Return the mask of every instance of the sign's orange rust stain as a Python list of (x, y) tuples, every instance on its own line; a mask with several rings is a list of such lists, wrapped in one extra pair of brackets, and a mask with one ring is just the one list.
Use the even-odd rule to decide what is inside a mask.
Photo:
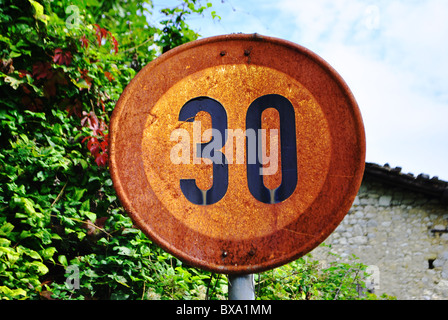
[[(299, 83), (285, 74), (266, 67), (240, 65), (220, 66), (206, 69), (183, 79), (168, 90), (151, 111), (158, 115), (158, 123), (154, 124), (152, 120), (147, 124), (143, 134), (142, 157), (149, 183), (169, 212), (191, 228), (209, 236), (222, 239), (248, 239), (274, 233), (300, 215), (314, 200), (319, 193), (326, 177), (330, 161), (330, 138), (328, 125), (320, 107), (309, 92)], [(168, 139), (177, 125), (177, 121), (173, 121), (183, 105), (194, 97), (207, 96), (221, 102), (227, 112), (229, 129), (236, 129), (243, 134), (245, 130), (246, 112), (251, 102), (260, 96), (271, 93), (278, 93), (300, 106), (295, 113), (298, 156), (299, 185), (296, 193), (284, 202), (275, 214), (266, 214), (272, 207), (254, 199), (247, 186), (245, 138), (242, 145), (238, 144), (238, 137), (228, 140), (224, 149), (233, 143), (235, 153), (231, 154), (226, 149), (225, 153), (229, 161), (229, 188), (224, 198), (218, 203), (208, 206), (207, 211), (195, 212), (197, 207), (181, 195), (179, 179), (196, 179), (203, 187), (210, 178), (211, 165), (203, 164), (204, 160), (195, 158), (196, 150), (196, 143), (191, 142), (191, 160), (186, 164), (173, 164), (170, 158), (170, 151), (179, 142)], [(202, 142), (200, 127), (194, 132), (194, 121), (188, 127), (188, 136), (194, 141)], [(270, 120), (263, 121), (265, 126), (275, 126), (275, 116)], [(281, 173), (273, 175), (274, 183), (280, 184)], [(244, 95), (244, 84), (252, 88), (249, 94)], [(259, 84), (269, 78), (273, 83), (268, 86)], [(196, 214), (184, 215), (185, 208), (189, 208)], [(268, 110), (262, 114), (272, 116), (276, 112)], [(237, 156), (242, 151), (243, 162), (237, 161)], [(204, 123), (203, 128), (211, 128), (210, 124)], [(220, 87), (215, 87), (214, 82), (222, 83)], [(307, 125), (313, 123), (318, 125)]]
[[(263, 162), (262, 160), (264, 172), (263, 181), (265, 186), (269, 189), (273, 190), (280, 186), (282, 180), (281, 167), (280, 128), (280, 120), (278, 110), (271, 108), (269, 108), (262, 112), (262, 129), (266, 130), (266, 135), (262, 135), (263, 142), (262, 146), (266, 146), (266, 151), (262, 152)], [(270, 131), (275, 130), (277, 131)]]
[[(194, 266), (222, 273), (252, 273), (270, 269), (293, 260), (309, 252), (326, 238), (337, 226), (350, 208), (361, 182), (365, 157), (365, 137), (361, 116), (357, 105), (347, 86), (336, 72), (314, 53), (293, 43), (273, 38), (240, 34), (203, 39), (173, 49), (145, 67), (131, 82), (123, 93), (114, 111), (111, 123), (111, 173), (118, 196), (134, 221), (150, 238), (172, 254)], [(281, 203), (269, 204), (258, 201), (249, 193), (246, 168), (245, 122), (248, 107), (256, 99), (267, 94), (278, 94), (288, 99), (293, 104), (296, 129), (297, 167), (298, 182), (293, 194)], [(201, 190), (211, 189), (213, 182), (213, 166), (208, 159), (196, 157), (196, 143), (204, 143), (210, 140), (205, 131), (212, 128), (212, 119), (207, 112), (199, 112), (193, 122), (179, 121), (179, 111), (187, 101), (202, 96), (221, 102), (227, 114), (227, 128), (234, 134), (220, 150), (228, 159), (228, 189), (221, 200), (211, 205), (196, 205), (187, 199), (180, 188), (180, 179), (194, 179)], [(262, 129), (280, 129), (278, 111), (268, 108), (262, 115)], [(263, 183), (270, 190), (282, 184), (282, 173), (278, 171), (263, 177)], [(271, 147), (275, 149), (275, 134), (273, 145), (268, 130), (266, 140), (268, 147), (262, 161), (273, 158)], [(278, 170), (282, 169), (278, 148)], [(173, 163), (173, 156), (186, 155), (177, 158), (179, 163)], [(263, 170), (269, 170), (269, 163), (264, 163)]]

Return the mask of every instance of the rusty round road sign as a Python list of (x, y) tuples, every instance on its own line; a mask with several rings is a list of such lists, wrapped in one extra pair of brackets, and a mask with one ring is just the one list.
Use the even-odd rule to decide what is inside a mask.
[(166, 53), (142, 69), (126, 88), (119, 100), (112, 116), (110, 166), (115, 189), (125, 209), (139, 228), (151, 239), (167, 251), (190, 265), (220, 273), (254, 273), (280, 266), (309, 252), (329, 236), (347, 213), (361, 184), (365, 158), (365, 136), (361, 115), (355, 100), (342, 78), (323, 60), (311, 51), (288, 41), (257, 35), (234, 34), (203, 39), (180, 46)]

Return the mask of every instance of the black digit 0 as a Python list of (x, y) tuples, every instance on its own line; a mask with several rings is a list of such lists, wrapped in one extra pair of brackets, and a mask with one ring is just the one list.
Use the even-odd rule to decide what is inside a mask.
[[(288, 99), (278, 94), (269, 94), (258, 98), (252, 102), (248, 109), (246, 117), (246, 133), (251, 129), (255, 132), (256, 138), (255, 148), (249, 145), (249, 140), (247, 136), (246, 141), (246, 152), (247, 174), (248, 186), (251, 193), (256, 199), (264, 203), (278, 203), (283, 201), (290, 197), (294, 191), (297, 185), (297, 166), (296, 133), (294, 108)], [(262, 121), (261, 115), (266, 108), (274, 108), (278, 111), (280, 118), (280, 135), (281, 157), (281, 165), (282, 181), (279, 187), (273, 190), (268, 189), (264, 184), (263, 179), (261, 158), (260, 155), (262, 151), (260, 132)], [(255, 156), (251, 153), (255, 152)]]
[(215, 139), (214, 135), (208, 143), (197, 143), (198, 156), (208, 158), (213, 161), (213, 184), (211, 188), (207, 190), (202, 190), (198, 188), (195, 179), (180, 179), (180, 188), (187, 199), (194, 204), (203, 205), (208, 205), (216, 203), (223, 198), (227, 191), (228, 185), (228, 167), (227, 160), (224, 154), (217, 150), (221, 149), (224, 145), (227, 139), (227, 113), (223, 106), (217, 101), (208, 97), (197, 97), (187, 102), (181, 109), (179, 115), (179, 121), (193, 122), (197, 114), (201, 111), (209, 113), (212, 120), (212, 129), (219, 131), (221, 139)]

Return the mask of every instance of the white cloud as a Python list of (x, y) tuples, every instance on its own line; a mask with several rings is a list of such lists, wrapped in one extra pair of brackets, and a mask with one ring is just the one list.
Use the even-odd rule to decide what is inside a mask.
[(399, 166), (403, 166), (406, 170), (416, 173), (423, 172), (448, 178), (448, 170), (444, 169), (448, 153), (446, 139), (448, 135), (447, 125), (448, 113), (446, 106), (416, 91), (410, 90), (409, 77), (389, 67), (385, 64), (359, 55), (356, 51), (342, 47), (334, 50), (330, 63), (339, 70), (353, 92), (362, 112), (365, 125), (367, 142), (367, 160), (382, 164), (386, 162)]
[(389, 162), (415, 173), (425, 172), (448, 179), (448, 169), (445, 163), (448, 156), (448, 61), (448, 21), (445, 16), (448, 9), (448, 1), (376, 1), (374, 6), (368, 1), (336, 1), (326, 0), (306, 1), (278, 0), (273, 6), (278, 5), (283, 15), (293, 18), (296, 28), (294, 33), (289, 36), (289, 40), (302, 44), (319, 54), (339, 72), (352, 90), (360, 106), (365, 123), (367, 140), (367, 160), (380, 163)]
[(448, 83), (448, 61), (446, 58), (448, 55), (448, 22), (445, 15), (448, 11), (448, 2), (436, 0), (419, 2), (413, 6), (407, 5), (403, 2), (396, 2), (385, 8), (385, 16), (389, 18), (384, 21), (383, 32), (385, 38), (393, 49), (388, 51), (392, 63), (399, 64), (402, 68), (410, 71), (418, 77), (414, 86), (417, 89), (440, 95), (437, 97), (448, 104), (448, 95), (446, 91), (446, 86)]
[(222, 18), (221, 22), (206, 23), (202, 20), (193, 20), (191, 25), (205, 36), (238, 32), (251, 33), (256, 32), (293, 41), (314, 51), (330, 63), (345, 79), (358, 101), (365, 122), (368, 147), (367, 160), (382, 164), (386, 162), (417, 174), (423, 172), (448, 180), (448, 167), (444, 159), (448, 159), (448, 58), (448, 20), (446, 16), (448, 9), (448, 0), (413, 1), (409, 0), (277, 0), (247, 0), (243, 1), (227, 0), (223, 3), (216, 1), (212, 6)]

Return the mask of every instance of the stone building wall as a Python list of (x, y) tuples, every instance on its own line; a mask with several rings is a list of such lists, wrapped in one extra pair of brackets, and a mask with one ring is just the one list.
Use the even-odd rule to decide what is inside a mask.
[[(325, 244), (331, 244), (331, 251), (347, 260), (354, 254), (373, 271), (373, 280), (375, 280), (375, 293), (379, 295), (386, 293), (400, 299), (448, 299), (448, 205), (444, 205), (437, 199), (433, 199), (421, 194), (390, 186), (364, 178), (362, 185), (351, 209), (337, 229), (326, 239)], [(327, 254), (328, 249), (324, 247), (319, 247), (310, 253), (320, 261), (329, 261), (331, 256)]]

